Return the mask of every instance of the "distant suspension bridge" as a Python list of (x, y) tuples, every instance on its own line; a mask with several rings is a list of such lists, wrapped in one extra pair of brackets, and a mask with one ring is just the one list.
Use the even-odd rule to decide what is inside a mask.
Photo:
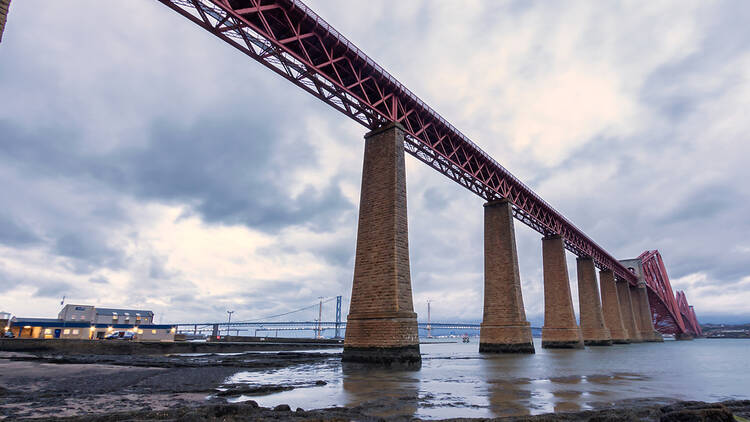
[[(323, 298), (317, 303), (287, 312), (268, 316), (255, 320), (212, 322), (200, 322), (180, 323), (176, 324), (179, 333), (201, 335), (211, 334), (213, 336), (235, 332), (251, 331), (255, 334), (266, 332), (291, 331), (313, 331), (317, 337), (323, 337), (323, 331), (334, 330), (334, 338), (341, 338), (342, 331), (346, 328), (347, 322), (341, 320), (341, 310), (342, 296)], [(321, 319), (297, 321), (272, 321), (272, 319), (288, 316), (316, 308), (320, 318), (323, 305), (336, 299), (336, 319), (332, 321), (325, 321)], [(481, 328), (479, 323), (452, 322), (433, 322), (429, 321), (418, 323), (418, 328), (427, 331), (429, 336), (433, 329), (456, 330), (468, 330), (477, 331)]]

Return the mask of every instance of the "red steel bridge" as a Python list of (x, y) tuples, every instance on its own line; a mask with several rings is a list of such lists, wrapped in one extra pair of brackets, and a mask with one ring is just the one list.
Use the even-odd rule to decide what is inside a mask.
[[(513, 217), (545, 236), (558, 235), (562, 237), (565, 248), (580, 257), (591, 257), (598, 268), (612, 270), (617, 279), (626, 281), (635, 287), (639, 282), (638, 277), (524, 184), (330, 25), (299, 0), (158, 0), (163, 4), (345, 115), (371, 130), (397, 121), (405, 130), (405, 151), (487, 201), (505, 198), (511, 202)], [(700, 335), (700, 328), (683, 292), (673, 295), (664, 265), (658, 252), (645, 252), (642, 256), (647, 275), (646, 281), (655, 327), (663, 333), (676, 334), (690, 333)]]

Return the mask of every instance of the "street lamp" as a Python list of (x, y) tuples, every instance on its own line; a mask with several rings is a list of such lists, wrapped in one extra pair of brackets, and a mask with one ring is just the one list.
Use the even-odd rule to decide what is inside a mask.
[(234, 311), (227, 310), (228, 316), (227, 334), (228, 337), (230, 333), (230, 331), (231, 317), (234, 312)]

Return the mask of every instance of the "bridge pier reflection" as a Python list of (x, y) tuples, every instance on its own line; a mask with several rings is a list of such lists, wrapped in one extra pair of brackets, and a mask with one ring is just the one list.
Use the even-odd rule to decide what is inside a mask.
[(596, 271), (593, 259), (589, 257), (577, 258), (577, 270), (579, 302), (580, 322), (580, 328), (585, 345), (596, 346), (608, 346), (612, 344), (612, 340), (609, 329), (605, 325), (596, 277)]
[(563, 239), (558, 235), (544, 237), (542, 242), (544, 293), (544, 325), (542, 329), (542, 348), (584, 348), (580, 329), (576, 322), (570, 290), (568, 272)]
[(521, 289), (519, 269), (511, 203), (505, 199), (484, 204), (484, 297), (483, 320), (481, 325), (479, 351), (494, 353), (534, 353), (534, 348), (530, 325), (526, 318)]
[(418, 334), (417, 315), (413, 310), (409, 258), (404, 146), (404, 130), (399, 124), (391, 124), (372, 131), (365, 136), (365, 146), (352, 294), (347, 322), (342, 360), (346, 362), (363, 362), (383, 364), (402, 363), (417, 364), (421, 363)]

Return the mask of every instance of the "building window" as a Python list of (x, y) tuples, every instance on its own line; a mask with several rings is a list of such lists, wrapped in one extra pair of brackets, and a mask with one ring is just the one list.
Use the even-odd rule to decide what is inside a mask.
[(72, 331), (73, 335), (79, 335), (79, 330), (77, 329), (73, 329)]
[(141, 329), (139, 329), (138, 332), (138, 334), (143, 334), (143, 330)]
[(44, 333), (47, 334), (51, 334), (51, 329), (45, 329)]
[(64, 329), (63, 334), (65, 335), (69, 335), (70, 333), (70, 329)]
[(151, 329), (152, 334), (156, 334), (157, 330), (153, 329), (152, 331)]

